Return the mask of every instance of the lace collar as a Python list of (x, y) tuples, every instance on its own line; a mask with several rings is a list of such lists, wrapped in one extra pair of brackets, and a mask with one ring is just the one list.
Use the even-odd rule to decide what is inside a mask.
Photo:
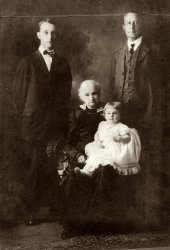
[[(101, 105), (97, 108), (96, 112), (97, 110), (97, 113), (103, 112), (104, 109), (103, 108), (102, 104), (98, 104)], [(84, 110), (88, 110), (86, 109), (91, 110), (89, 109), (88, 109), (86, 105), (85, 104), (81, 104), (83, 105), (80, 105), (80, 109), (81, 108)]]

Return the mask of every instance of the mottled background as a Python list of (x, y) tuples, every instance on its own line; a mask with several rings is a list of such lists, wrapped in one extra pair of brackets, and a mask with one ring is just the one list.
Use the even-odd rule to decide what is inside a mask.
[(170, 94), (169, 80), (170, 38), (170, 2), (161, 0), (150, 0), (146, 1), (142, 0), (135, 1), (111, 0), (35, 0), (8, 0), (4, 1), (0, 0), (0, 12), (1, 16), (0, 21), (0, 97), (0, 155), (1, 159), (0, 174), (0, 220), (13, 220), (15, 216), (22, 212), (21, 200), (23, 193), (22, 178), (22, 167), (20, 163), (20, 153), (18, 149), (19, 142), (18, 133), (13, 117), (13, 112), (11, 102), (11, 87), (16, 68), (21, 58), (37, 49), (38, 45), (38, 39), (36, 38), (37, 24), (43, 17), (51, 16), (57, 27), (57, 40), (56, 49), (59, 54), (67, 58), (71, 66), (73, 78), (73, 85), (71, 105), (77, 104), (77, 89), (83, 79), (93, 78), (100, 82), (102, 89), (102, 100), (107, 101), (110, 97), (108, 89), (109, 83), (109, 78), (110, 62), (112, 53), (126, 40), (122, 28), (122, 14), (128, 10), (137, 10), (145, 14), (145, 32), (148, 38), (159, 44), (164, 52), (164, 58), (167, 69), (165, 72), (165, 81), (163, 82), (164, 100), (163, 108), (164, 110), (163, 125), (158, 121), (158, 131), (161, 131), (162, 141), (161, 145), (152, 152), (152, 158), (153, 162), (152, 169), (148, 163), (144, 166), (145, 170), (145, 177), (139, 188), (138, 200), (141, 200), (141, 209), (145, 209), (145, 221), (150, 225), (162, 226), (160, 225), (170, 223), (169, 209), (170, 205), (169, 191), (170, 193), (170, 171), (168, 166), (170, 158), (168, 154), (169, 143), (168, 139), (169, 133), (168, 126), (170, 119), (170, 115), (168, 110)]

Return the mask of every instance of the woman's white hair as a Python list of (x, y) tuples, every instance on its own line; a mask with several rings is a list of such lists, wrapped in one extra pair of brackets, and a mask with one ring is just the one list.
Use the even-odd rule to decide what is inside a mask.
[(85, 90), (89, 88), (87, 87), (93, 86), (95, 89), (97, 94), (100, 96), (101, 89), (99, 83), (94, 80), (86, 80), (82, 82), (78, 90), (78, 94), (80, 99), (82, 100), (82, 98), (84, 95)]

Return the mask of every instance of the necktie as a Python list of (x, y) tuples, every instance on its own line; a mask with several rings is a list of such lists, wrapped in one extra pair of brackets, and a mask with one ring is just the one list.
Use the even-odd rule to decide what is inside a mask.
[(135, 44), (131, 44), (130, 53), (132, 56), (134, 52), (134, 48)]
[(51, 51), (46, 50), (45, 49), (43, 53), (44, 55), (48, 55), (52, 57), (53, 57), (55, 53), (54, 50), (49, 50)]

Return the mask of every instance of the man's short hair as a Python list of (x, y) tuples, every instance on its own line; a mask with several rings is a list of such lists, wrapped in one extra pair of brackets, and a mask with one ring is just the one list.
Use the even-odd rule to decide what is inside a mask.
[(131, 10), (129, 11), (127, 11), (123, 16), (123, 22), (125, 18), (128, 14), (136, 14), (141, 21), (142, 21), (143, 17), (143, 14), (138, 12), (139, 11)]
[(40, 31), (41, 25), (44, 23), (49, 23), (54, 25), (55, 27), (55, 23), (49, 18), (48, 18), (41, 20), (38, 24), (39, 31)]

